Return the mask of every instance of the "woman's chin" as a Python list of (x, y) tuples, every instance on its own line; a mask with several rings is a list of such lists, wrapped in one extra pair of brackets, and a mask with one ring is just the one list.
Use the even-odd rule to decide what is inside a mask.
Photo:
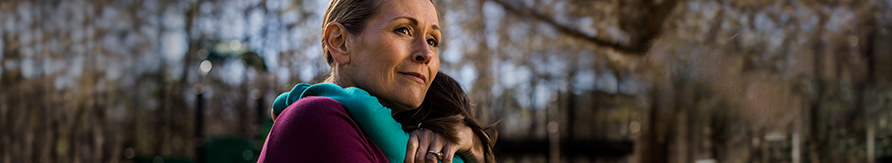
[(387, 91), (388, 96), (382, 97), (378, 99), (381, 100), (390, 99), (391, 104), (400, 106), (387, 106), (393, 109), (402, 109), (406, 108), (410, 109), (414, 109), (420, 106), (424, 99), (427, 91), (422, 85), (410, 84), (399, 84), (397, 85), (392, 85), (393, 91)]
[(407, 104), (411, 104), (416, 103), (420, 104), (423, 100), (426, 94), (426, 91), (423, 86), (409, 85), (405, 86), (403, 86), (403, 88), (398, 95), (400, 95), (405, 96), (400, 98), (400, 99), (405, 99), (400, 101), (404, 101)]
[(423, 98), (413, 97), (402, 96), (393, 98), (398, 100), (390, 101), (383, 101), (383, 99), (379, 99), (382, 104), (386, 107), (388, 107), (394, 110), (394, 112), (398, 112), (402, 111), (411, 110), (417, 108), (422, 104)]
[(419, 100), (415, 101), (405, 101), (404, 103), (404, 107), (408, 108), (407, 109), (407, 110), (411, 110), (417, 108), (421, 105), (422, 101), (423, 100)]
[(410, 110), (418, 108), (422, 104), (423, 100), (423, 98), (416, 98), (417, 100), (410, 101), (406, 101), (405, 106)]

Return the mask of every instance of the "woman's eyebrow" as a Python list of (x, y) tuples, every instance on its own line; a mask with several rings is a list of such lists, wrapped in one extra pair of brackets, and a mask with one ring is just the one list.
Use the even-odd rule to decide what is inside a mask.
[(407, 17), (403, 16), (404, 17), (397, 17), (392, 20), (393, 21), (395, 21), (399, 19), (405, 19), (409, 20), (412, 25), (414, 26), (418, 26), (419, 23), (417, 19), (411, 17)]
[(438, 25), (434, 24), (430, 27), (434, 30), (440, 31), (440, 27)]

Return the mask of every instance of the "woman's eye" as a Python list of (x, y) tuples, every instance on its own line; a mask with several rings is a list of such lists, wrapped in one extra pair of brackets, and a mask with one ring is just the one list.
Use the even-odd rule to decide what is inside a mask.
[(402, 27), (397, 29), (394, 31), (404, 34), (409, 35), (409, 29), (405, 27)]
[(427, 42), (430, 46), (436, 47), (438, 46), (438, 42), (434, 39), (428, 39)]

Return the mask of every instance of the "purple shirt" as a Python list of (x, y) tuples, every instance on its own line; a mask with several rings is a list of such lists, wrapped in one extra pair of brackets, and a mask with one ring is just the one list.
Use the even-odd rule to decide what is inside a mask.
[(257, 162), (269, 162), (273, 163), (282, 162), (375, 162), (386, 163), (387, 161), (383, 153), (368, 136), (364, 134), (352, 119), (343, 105), (335, 100), (327, 97), (305, 97), (291, 105), (280, 114), (272, 127)]

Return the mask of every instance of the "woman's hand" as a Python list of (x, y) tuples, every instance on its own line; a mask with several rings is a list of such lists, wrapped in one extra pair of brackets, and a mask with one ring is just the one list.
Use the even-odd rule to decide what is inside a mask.
[(443, 157), (441, 161), (444, 163), (451, 163), (455, 153), (460, 154), (465, 162), (473, 163), (484, 162), (483, 151), (483, 145), (474, 134), (470, 127), (469, 127), (463, 125), (455, 129), (459, 132), (459, 142), (453, 143), (449, 141), (439, 134), (423, 128), (413, 131), (410, 134), (407, 150), (406, 163), (437, 163), (437, 155), (429, 152), (430, 151), (442, 153)]

